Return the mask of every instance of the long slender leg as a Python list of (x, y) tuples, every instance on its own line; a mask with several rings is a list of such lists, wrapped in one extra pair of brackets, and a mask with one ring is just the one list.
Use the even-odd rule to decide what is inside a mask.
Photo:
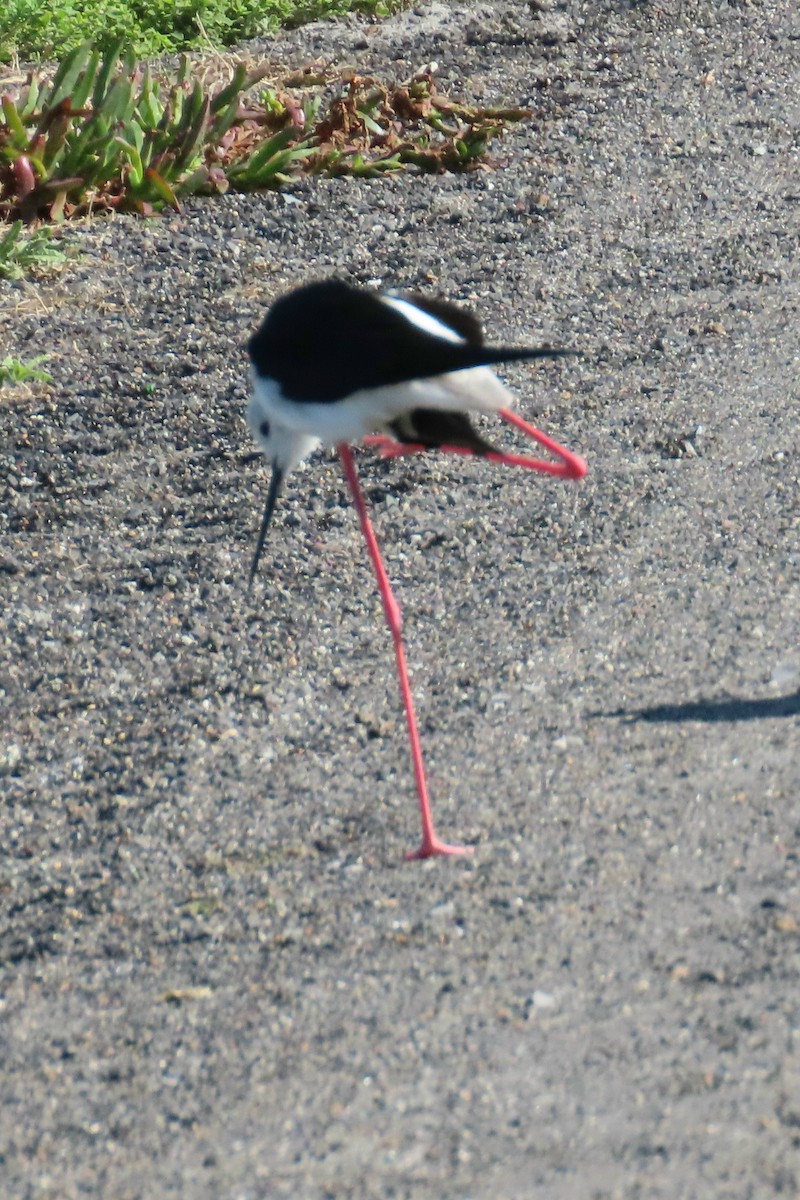
[(441, 841), (435, 832), (427, 790), (422, 753), (408, 675), (402, 635), (402, 617), (400, 608), (392, 591), (359, 482), (352, 453), (348, 445), (341, 442), (337, 448), (356, 508), (375, 573), (387, 623), (393, 637), (400, 690), (405, 711), (422, 823), (422, 839), (419, 849), (406, 854), (406, 859), (421, 859), (436, 855), (464, 855), (472, 852), (472, 848), (450, 845)]
[[(543, 459), (503, 452), (492, 452), (479, 456), (509, 466), (516, 466), (560, 477), (574, 479), (582, 478), (587, 472), (586, 463), (581, 457), (568, 450), (510, 410), (503, 409), (498, 412), (502, 419), (518, 428), (527, 436), (536, 441), (556, 456), (560, 461), (556, 462)], [(375, 447), (383, 458), (400, 457), (426, 450), (425, 445), (414, 443), (401, 443), (384, 435), (373, 435), (364, 439), (365, 444)], [(436, 447), (436, 451), (477, 457), (473, 449), (444, 444)]]

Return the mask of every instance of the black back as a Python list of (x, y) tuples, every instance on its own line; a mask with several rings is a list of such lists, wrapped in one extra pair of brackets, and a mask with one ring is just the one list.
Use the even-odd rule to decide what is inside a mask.
[(336, 402), (358, 391), (406, 382), (490, 363), (558, 355), (562, 351), (545, 349), (490, 348), (483, 346), (478, 320), (444, 301), (410, 301), (439, 318), (467, 341), (453, 342), (419, 328), (374, 292), (333, 279), (304, 286), (276, 300), (261, 326), (251, 338), (247, 348), (258, 375), (276, 380), (286, 398), (299, 402)]

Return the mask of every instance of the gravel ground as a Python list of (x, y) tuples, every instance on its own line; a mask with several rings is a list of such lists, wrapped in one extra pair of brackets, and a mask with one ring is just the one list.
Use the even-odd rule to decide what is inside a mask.
[[(800, 816), (800, 513), (798, 405), (800, 18), (781, 0), (637, 3), (571, 0), (558, 4), (429, 4), (379, 26), (312, 26), (264, 46), (270, 57), (297, 64), (319, 54), (401, 77), (434, 58), (451, 92), (532, 104), (537, 116), (498, 147), (494, 170), (444, 178), (314, 181), (287, 192), (200, 202), (150, 223), (125, 218), (78, 228), (81, 258), (44, 285), (2, 285), (4, 353), (48, 355), (53, 387), (3, 391), (0, 657), (2, 1196), (15, 1200), (328, 1198), (630, 1198), (797, 1196), (800, 1185)], [(477, 844), (471, 861), (402, 862), (419, 831), (391, 651), (352, 509), (333, 455), (320, 455), (291, 477), (252, 594), (244, 588), (268, 473), (246, 456), (244, 340), (272, 298), (288, 287), (335, 271), (359, 281), (439, 291), (476, 307), (496, 340), (550, 340), (584, 349), (585, 358), (507, 372), (526, 414), (590, 460), (590, 477), (577, 486), (455, 459), (359, 460), (404, 613), (439, 831)]]

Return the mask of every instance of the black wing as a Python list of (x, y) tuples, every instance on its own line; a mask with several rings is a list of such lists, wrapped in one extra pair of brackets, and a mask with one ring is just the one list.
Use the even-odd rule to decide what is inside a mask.
[(547, 349), (491, 348), (466, 342), (454, 342), (422, 330), (377, 294), (334, 279), (303, 287), (275, 301), (258, 331), (251, 338), (247, 349), (259, 375), (276, 380), (286, 398), (300, 402), (335, 402), (359, 391), (430, 377), (485, 364), (558, 355), (562, 351)]

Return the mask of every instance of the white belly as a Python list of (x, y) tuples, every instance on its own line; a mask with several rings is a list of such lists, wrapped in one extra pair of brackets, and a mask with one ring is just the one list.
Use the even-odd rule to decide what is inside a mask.
[(371, 433), (383, 432), (392, 421), (402, 414), (416, 408), (426, 408), (447, 411), (495, 412), (514, 403), (514, 396), (489, 367), (476, 367), (428, 379), (421, 379), (355, 393), (343, 400), (328, 402), (287, 401), (276, 384), (253, 375), (253, 398), (248, 414), (249, 423), (255, 428), (264, 419), (283, 427), (287, 432), (319, 441), (327, 445), (358, 440)]

